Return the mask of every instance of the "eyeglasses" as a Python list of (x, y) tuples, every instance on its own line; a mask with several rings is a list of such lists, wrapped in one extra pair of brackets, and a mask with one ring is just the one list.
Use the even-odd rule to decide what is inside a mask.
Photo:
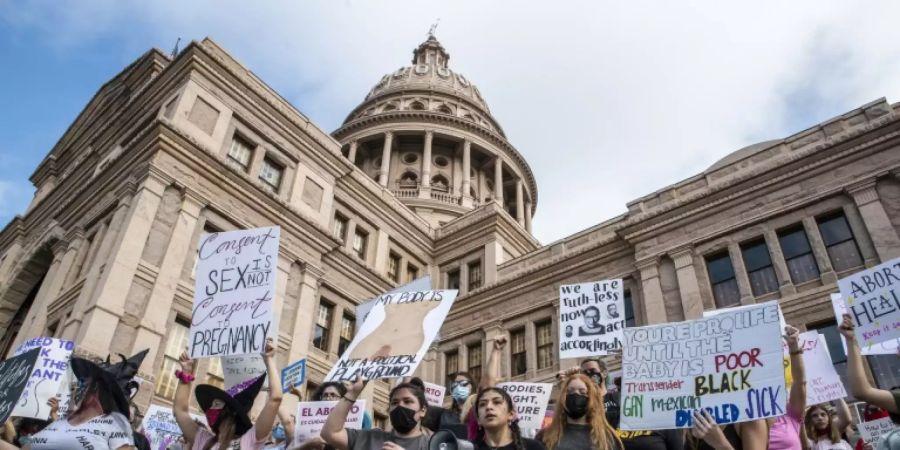
[(341, 396), (337, 394), (329, 393), (325, 393), (327, 394), (322, 394), (321, 398), (324, 400), (326, 400), (339, 399)]
[(466, 380), (462, 380), (458, 381), (455, 381), (451, 383), (451, 387), (455, 387), (460, 386), (465, 387), (470, 385), (470, 382)]

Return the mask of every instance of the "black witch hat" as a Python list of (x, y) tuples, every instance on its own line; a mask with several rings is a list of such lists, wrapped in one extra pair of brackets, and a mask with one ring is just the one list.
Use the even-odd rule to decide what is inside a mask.
[[(230, 411), (234, 415), (236, 436), (241, 436), (253, 426), (249, 416), (249, 412), (253, 405), (255, 399), (259, 393), (266, 377), (266, 373), (256, 378), (234, 386), (226, 391), (214, 386), (205, 384), (198, 385), (194, 391), (199, 405), (205, 413), (210, 407), (215, 399), (222, 400)], [(214, 424), (209, 424), (210, 428), (214, 428)]]
[(121, 362), (111, 363), (108, 355), (106, 361), (98, 364), (83, 358), (73, 357), (70, 364), (75, 376), (82, 381), (89, 379), (96, 380), (101, 389), (108, 389), (113, 397), (117, 411), (130, 418), (130, 400), (139, 385), (133, 379), (149, 349), (145, 349), (130, 358), (120, 354)]

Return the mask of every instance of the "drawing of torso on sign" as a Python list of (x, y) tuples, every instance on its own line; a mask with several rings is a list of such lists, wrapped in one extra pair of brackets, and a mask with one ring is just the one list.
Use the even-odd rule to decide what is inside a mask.
[(376, 330), (368, 335), (362, 342), (353, 349), (350, 359), (358, 359), (416, 354), (422, 345), (425, 338), (424, 323), (427, 315), (442, 303), (438, 301), (423, 301), (411, 304), (384, 304), (385, 317)]

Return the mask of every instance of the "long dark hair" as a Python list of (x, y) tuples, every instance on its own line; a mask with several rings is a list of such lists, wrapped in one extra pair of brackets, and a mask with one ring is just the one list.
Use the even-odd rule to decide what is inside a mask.
[(420, 387), (415, 384), (411, 383), (401, 383), (392, 389), (389, 394), (389, 404), (395, 393), (401, 389), (406, 389), (410, 391), (416, 398), (419, 404), (419, 408), (417, 411), (428, 408), (427, 399), (423, 391)]
[[(478, 393), (478, 388), (475, 383), (473, 378), (468, 372), (464, 371), (459, 371), (452, 374), (450, 378), (454, 381), (456, 377), (462, 377), (466, 379), (469, 383), (470, 387), (470, 395)], [(451, 403), (451, 410), (456, 413), (461, 415), (462, 409), (462, 402), (458, 402), (454, 400)]]
[(87, 404), (87, 400), (96, 395), (98, 403), (102, 411), (102, 415), (107, 415), (117, 411), (117, 405), (112, 393), (107, 386), (92, 378), (88, 378), (83, 383), (86, 385), (85, 392), (77, 409), (72, 414), (78, 414), (83, 411)]
[(325, 382), (318, 386), (314, 392), (313, 392), (311, 400), (314, 401), (322, 401), (322, 397), (326, 389), (330, 387), (334, 387), (338, 392), (340, 396), (344, 396), (347, 391), (346, 387), (343, 383), (330, 381), (332, 382)]
[[(484, 394), (491, 392), (496, 392), (501, 396), (506, 404), (509, 411), (513, 414), (516, 412), (515, 406), (511, 397), (507, 392), (500, 388), (494, 387), (488, 387), (478, 393), (474, 404), (476, 418), (481, 419), (478, 415), (479, 410), (478, 406)], [(518, 424), (518, 419), (510, 422), (509, 426), (512, 436), (514, 447), (517, 450), (525, 450), (524, 443), (522, 439), (521, 431)], [(475, 442), (485, 442), (485, 432), (484, 427), (478, 424)]]

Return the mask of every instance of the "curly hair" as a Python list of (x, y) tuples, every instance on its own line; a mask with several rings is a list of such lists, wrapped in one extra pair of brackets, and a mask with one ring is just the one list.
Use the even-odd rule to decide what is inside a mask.
[(555, 450), (568, 424), (568, 419), (564, 407), (568, 395), (567, 390), (569, 384), (574, 380), (580, 380), (587, 387), (588, 406), (586, 418), (591, 430), (591, 440), (595, 449), (600, 450), (610, 450), (624, 447), (615, 431), (606, 420), (604, 403), (599, 388), (585, 375), (576, 373), (563, 380), (560, 386), (559, 395), (557, 400), (552, 423), (543, 432), (543, 442), (548, 450)]
[[(506, 391), (497, 387), (489, 387), (479, 392), (475, 400), (476, 415), (479, 420), (477, 406), (484, 395), (489, 392), (496, 392), (502, 397), (509, 411), (514, 413), (516, 410), (512, 399)], [(518, 424), (518, 420), (512, 420), (509, 425), (510, 431), (512, 435), (513, 442), (515, 450), (526, 450), (522, 439), (521, 431)], [(476, 435), (475, 442), (484, 442), (485, 438), (485, 429), (479, 424)]]

